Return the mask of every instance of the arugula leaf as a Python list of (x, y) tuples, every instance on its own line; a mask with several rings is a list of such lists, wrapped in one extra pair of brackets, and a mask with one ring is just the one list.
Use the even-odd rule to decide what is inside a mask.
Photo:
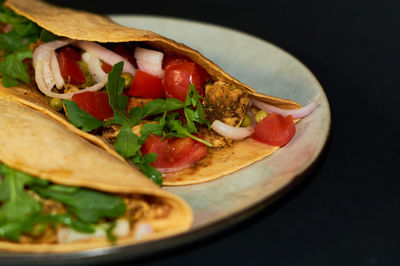
[(151, 134), (156, 135), (162, 136), (164, 132), (164, 125), (163, 125), (159, 123), (146, 123), (148, 124), (144, 124), (141, 129), (141, 138), (144, 139)]
[(127, 158), (134, 156), (139, 151), (141, 146), (138, 141), (139, 141), (139, 137), (136, 135), (132, 133), (131, 128), (129, 125), (123, 124), (125, 125), (122, 125), (119, 133), (116, 138), (116, 141), (114, 145), (115, 150), (124, 157)]
[(26, 226), (27, 222), (28, 221), (39, 213), (41, 209), (41, 205), (24, 191), (24, 186), (33, 182), (33, 177), (0, 164), (0, 172), (3, 177), (3, 180), (0, 184), (1, 198), (2, 204), (0, 207), (0, 236), (7, 239), (18, 240), (21, 232), (32, 229)]
[(82, 128), (83, 131), (88, 132), (101, 127), (104, 123), (102, 121), (97, 119), (91, 115), (79, 108), (79, 107), (76, 103), (76, 102), (69, 100), (63, 100), (63, 104), (66, 106), (68, 119), (74, 126), (78, 128)]
[(135, 156), (131, 159), (134, 164), (138, 166), (140, 170), (154, 182), (159, 185), (161, 186), (162, 184), (162, 175), (156, 168), (152, 167), (150, 163), (155, 162), (157, 158), (157, 154), (153, 153), (149, 153), (143, 156), (139, 151), (139, 154)]
[(26, 84), (30, 84), (30, 79), (28, 73), (28, 69), (26, 63), (22, 61), (27, 58), (32, 58), (32, 53), (30, 49), (30, 45), (36, 42), (43, 33), (43, 39), (50, 40), (49, 35), (46, 35), (41, 28), (31, 21), (17, 14), (13, 11), (3, 5), (3, 2), (0, 2), (0, 22), (7, 24), (11, 24), (12, 30), (6, 33), (0, 34), (0, 48), (3, 52), (2, 59), (0, 63), (0, 73), (2, 77), (2, 82), (5, 87), (10, 87), (15, 86), (22, 82)]
[[(0, 236), (5, 239), (18, 240), (22, 232), (34, 235), (40, 235), (49, 223), (55, 226), (58, 224), (63, 224), (78, 231), (88, 233), (93, 233), (95, 229), (92, 223), (96, 223), (105, 218), (116, 218), (122, 215), (126, 211), (126, 207), (122, 199), (116, 196), (92, 190), (60, 185), (50, 185), (49, 181), (36, 178), (16, 170), (10, 168), (4, 165), (0, 161), (0, 174), (4, 179), (0, 184)], [(51, 214), (41, 214), (41, 204), (25, 191), (25, 187), (29, 187), (34, 191), (40, 195), (60, 202), (66, 205), (71, 213)]]
[(3, 58), (3, 61), (0, 62), (0, 72), (3, 75), (7, 76), (16, 80), (21, 80), (26, 83), (30, 83), (30, 79), (29, 76), (27, 72), (27, 66), (21, 61), (27, 58), (32, 58), (32, 53), (29, 49), (25, 51), (18, 51)]
[(189, 131), (193, 133), (197, 133), (197, 130), (195, 126), (194, 127), (194, 122), (201, 124), (207, 125), (209, 129), (210, 125), (210, 124), (208, 120), (204, 118), (204, 114), (203, 107), (200, 100), (203, 98), (199, 95), (197, 90), (195, 86), (191, 83), (190, 83), (185, 103), (185, 107), (184, 112), (186, 117), (189, 130)]
[(47, 42), (52, 41), (58, 38), (58, 36), (44, 29), (42, 29), (40, 33), (40, 37), (39, 37), (42, 42)]
[(164, 100), (162, 99), (156, 99), (146, 104), (143, 108), (142, 118), (149, 116), (151, 116), (164, 113), (165, 112), (177, 110), (182, 108), (185, 106), (183, 102), (177, 99), (173, 98), (168, 98)]
[(212, 147), (212, 144), (202, 139), (197, 137), (191, 133), (187, 127), (183, 126), (182, 121), (178, 119), (175, 119), (178, 114), (176, 113), (172, 113), (168, 118), (166, 124), (166, 131), (165, 135), (168, 136), (174, 136), (183, 138), (184, 137), (189, 137), (210, 147)]
[(51, 198), (68, 206), (68, 210), (77, 216), (77, 217), (84, 222), (97, 223), (100, 219), (105, 217), (110, 218), (116, 218), (124, 214), (126, 207), (122, 199), (116, 196), (88, 189), (79, 188), (74, 192), (69, 191), (67, 192), (59, 190), (60, 184), (54, 189), (53, 184), (45, 188), (33, 185), (32, 190), (36, 192), (43, 197), (47, 198)]
[(80, 232), (87, 233), (94, 233), (95, 229), (93, 225), (89, 223), (85, 222), (82, 221), (75, 218), (70, 214), (51, 214), (53, 215), (48, 215), (41, 218), (39, 221), (49, 222), (55, 225), (58, 223), (60, 223), (72, 228), (73, 229)]

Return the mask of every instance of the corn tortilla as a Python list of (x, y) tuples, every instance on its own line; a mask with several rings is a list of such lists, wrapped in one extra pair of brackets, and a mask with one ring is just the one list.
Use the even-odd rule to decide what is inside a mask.
[[(188, 204), (178, 197), (161, 189), (134, 167), (125, 163), (70, 131), (66, 130), (64, 126), (38, 111), (0, 96), (0, 161), (11, 168), (27, 173), (38, 178), (45, 179), (57, 184), (83, 187), (120, 195), (136, 195), (151, 196), (160, 200), (171, 207), (169, 215), (165, 218), (148, 221), (154, 229), (153, 233), (140, 240), (132, 237), (124, 237), (117, 240), (117, 245), (126, 245), (144, 241), (157, 239), (181, 233), (189, 229), (193, 221), (193, 214)], [(69, 252), (111, 246), (109, 240), (105, 238), (93, 238), (87, 241), (64, 244), (21, 244), (0, 240), (0, 250), (5, 250), (19, 252)]]

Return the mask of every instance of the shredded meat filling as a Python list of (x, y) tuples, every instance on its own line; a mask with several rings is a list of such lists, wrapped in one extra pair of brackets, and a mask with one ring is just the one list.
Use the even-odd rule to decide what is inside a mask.
[[(244, 118), (249, 101), (249, 97), (246, 91), (221, 81), (217, 81), (210, 85), (206, 86), (204, 101), (204, 110), (205, 118), (209, 120), (211, 124), (214, 120), (219, 120), (230, 126), (239, 127)], [(232, 140), (226, 138), (216, 133), (216, 132), (205, 129), (201, 129), (201, 133), (205, 140), (211, 143), (214, 148), (220, 148), (231, 144)]]

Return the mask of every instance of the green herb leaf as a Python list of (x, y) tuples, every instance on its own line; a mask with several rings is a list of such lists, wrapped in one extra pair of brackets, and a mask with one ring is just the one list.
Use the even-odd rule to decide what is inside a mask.
[(6, 87), (16, 86), (19, 82), (23, 82), (29, 85), (30, 79), (27, 70), (27, 64), (22, 60), (32, 57), (32, 53), (29, 47), (33, 42), (34, 44), (39, 37), (40, 29), (36, 24), (21, 16), (20, 16), (10, 9), (0, 3), (0, 22), (7, 24), (11, 24), (12, 30), (6, 33), (0, 34), (0, 48), (3, 52), (3, 59), (0, 63), (0, 73), (3, 78), (3, 85)]
[(47, 42), (52, 41), (58, 38), (58, 36), (44, 29), (42, 29), (40, 33), (40, 40), (43, 42)]
[(159, 114), (166, 112), (177, 110), (182, 108), (185, 106), (183, 102), (177, 99), (173, 98), (168, 98), (166, 99), (156, 99), (146, 104), (143, 108), (142, 118)]
[(126, 207), (122, 199), (116, 196), (88, 189), (78, 188), (76, 192), (67, 191), (67, 192), (60, 190), (60, 184), (55, 189), (53, 184), (45, 188), (37, 186), (33, 186), (32, 189), (33, 190), (43, 197), (47, 198), (51, 198), (68, 206), (68, 210), (75, 214), (78, 218), (84, 222), (97, 223), (102, 218), (117, 218), (125, 213)]
[(178, 119), (176, 119), (177, 113), (173, 113), (167, 118), (166, 127), (166, 131), (165, 135), (168, 136), (181, 137), (181, 138), (185, 137), (189, 137), (210, 147), (212, 147), (212, 144), (202, 139), (197, 137), (192, 134), (191, 133), (187, 127), (183, 126), (182, 121)]
[(148, 124), (144, 124), (141, 129), (141, 137), (147, 138), (150, 134), (162, 136), (164, 131), (164, 127), (162, 124), (156, 123), (146, 123)]
[(64, 104), (67, 110), (68, 119), (74, 126), (78, 128), (82, 128), (83, 131), (88, 132), (98, 128), (102, 126), (103, 122), (102, 121), (97, 119), (91, 115), (79, 108), (79, 107), (76, 103), (76, 102), (68, 100), (63, 100), (63, 104)]
[(41, 209), (41, 205), (24, 191), (24, 186), (33, 182), (33, 177), (0, 164), (0, 173), (3, 177), (3, 180), (0, 184), (0, 188), (2, 205), (0, 207), (0, 236), (7, 239), (18, 240), (22, 232), (31, 229), (30, 226), (27, 226), (27, 222), (37, 215)]
[(27, 66), (21, 61), (27, 58), (32, 58), (32, 53), (29, 49), (25, 51), (18, 51), (4, 57), (2, 62), (1, 60), (0, 65), (0, 73), (3, 75), (7, 76), (16, 80), (20, 80), (26, 83), (28, 83), (31, 81), (27, 72)]
[(162, 184), (162, 175), (157, 169), (152, 166), (151, 167), (151, 163), (156, 161), (157, 157), (157, 154), (153, 153), (149, 153), (143, 156), (139, 151), (139, 154), (136, 156), (132, 158), (132, 162), (139, 167), (140, 170), (154, 182), (159, 185), (161, 186)]
[(116, 142), (114, 145), (115, 150), (125, 158), (129, 158), (136, 155), (136, 153), (140, 150), (140, 146), (138, 142), (139, 141), (139, 137), (133, 133), (130, 126), (125, 124), (121, 126), (121, 129), (119, 133), (116, 138)]

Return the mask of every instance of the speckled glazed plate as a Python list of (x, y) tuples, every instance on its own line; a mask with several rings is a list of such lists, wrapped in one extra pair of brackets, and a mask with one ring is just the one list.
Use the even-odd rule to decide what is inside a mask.
[(297, 123), (295, 136), (289, 143), (271, 156), (233, 174), (206, 183), (179, 187), (166, 187), (165, 189), (177, 194), (185, 199), (193, 209), (195, 218), (193, 228), (185, 234), (157, 241), (125, 247), (113, 247), (76, 253), (62, 254), (0, 254), (1, 263), (21, 263), (26, 262), (44, 264), (57, 262), (86, 263), (102, 262), (124, 258), (136, 258), (197, 240), (216, 232), (242, 220), (257, 210), (271, 202), (274, 197), (292, 184), (308, 169), (315, 163), (327, 141), (331, 123), (329, 103), (323, 90), (315, 77), (304, 65), (283, 50), (263, 40), (232, 30), (213, 25), (171, 18), (144, 16), (111, 16), (116, 22), (127, 26), (151, 30), (194, 48), (219, 65), (228, 73), (259, 91), (270, 95), (294, 100), (304, 105), (312, 101), (318, 102), (319, 106), (311, 115)]

